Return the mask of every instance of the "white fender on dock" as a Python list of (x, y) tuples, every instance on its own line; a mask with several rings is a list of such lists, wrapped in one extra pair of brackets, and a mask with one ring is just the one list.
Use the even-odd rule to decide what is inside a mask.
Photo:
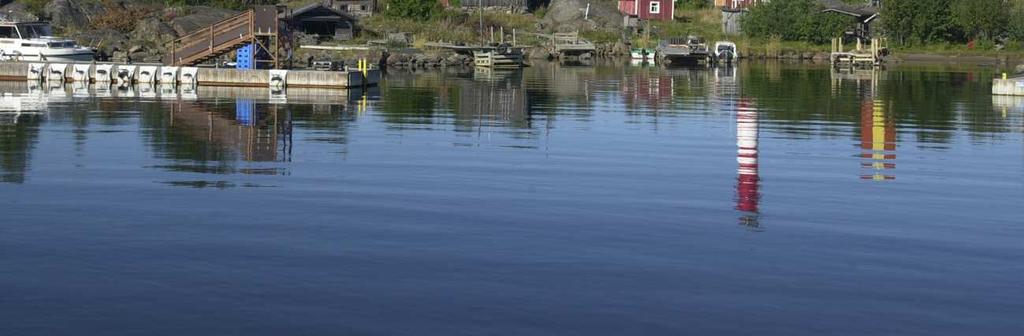
[(136, 74), (137, 66), (131, 65), (118, 65), (115, 69), (114, 76), (115, 82), (119, 84), (130, 84), (134, 82)]
[(271, 88), (285, 88), (287, 84), (287, 76), (288, 70), (269, 70), (269, 83), (268, 83)]
[(156, 79), (159, 74), (159, 66), (138, 66), (138, 72), (136, 77), (137, 83), (146, 83), (151, 84), (155, 83)]
[(189, 84), (196, 85), (198, 80), (197, 73), (198, 75), (198, 68), (194, 67), (182, 67), (179, 69), (178, 82), (182, 84)]
[(78, 83), (89, 83), (92, 75), (93, 64), (73, 64), (71, 77), (73, 82)]
[(95, 82), (99, 83), (103, 83), (110, 82), (113, 77), (114, 73), (114, 64), (96, 64), (93, 68), (91, 77)]
[(45, 72), (47, 68), (47, 63), (30, 63), (28, 68), (27, 79), (32, 80), (39, 81), (45, 77)]
[(65, 81), (65, 77), (67, 73), (68, 64), (62, 63), (50, 63), (48, 67), (49, 69), (46, 79), (49, 81)]
[(170, 84), (172, 85), (177, 84), (178, 79), (179, 67), (168, 66), (160, 67), (160, 75), (158, 80), (160, 84)]

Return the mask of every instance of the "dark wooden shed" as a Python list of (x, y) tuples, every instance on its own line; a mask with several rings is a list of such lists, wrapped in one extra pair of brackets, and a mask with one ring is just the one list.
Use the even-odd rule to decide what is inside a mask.
[(290, 29), (294, 32), (300, 32), (309, 35), (315, 35), (322, 39), (349, 40), (353, 38), (355, 31), (355, 18), (349, 14), (320, 4), (314, 4), (305, 6), (284, 14), (283, 20), (287, 23)]

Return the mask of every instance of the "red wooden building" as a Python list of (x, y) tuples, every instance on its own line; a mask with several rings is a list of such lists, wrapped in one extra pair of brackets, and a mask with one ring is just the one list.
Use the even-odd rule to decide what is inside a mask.
[(674, 0), (619, 0), (618, 5), (620, 11), (628, 17), (643, 20), (654, 20), (669, 21), (673, 20), (675, 7)]

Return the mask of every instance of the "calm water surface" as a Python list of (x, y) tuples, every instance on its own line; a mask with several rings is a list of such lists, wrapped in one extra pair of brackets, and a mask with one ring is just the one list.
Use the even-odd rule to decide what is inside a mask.
[(391, 73), (381, 88), (363, 92), (206, 88), (104, 88), (1, 83), (0, 151), (0, 335), (233, 335), (750, 335), (890, 334), (895, 335), (1019, 335), (1024, 333), (1024, 100), (990, 96), (991, 69), (901, 67), (875, 73), (838, 74), (822, 67), (776, 64), (745, 64), (734, 70), (670, 70), (602, 65), (594, 68), (539, 65), (517, 73), (469, 72)]

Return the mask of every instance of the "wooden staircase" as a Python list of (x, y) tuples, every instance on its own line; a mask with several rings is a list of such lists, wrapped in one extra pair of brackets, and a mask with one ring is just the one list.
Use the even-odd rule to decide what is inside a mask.
[(257, 37), (264, 36), (276, 35), (276, 15), (274, 15), (275, 27), (273, 31), (257, 28), (257, 10), (250, 9), (238, 15), (225, 19), (205, 28), (192, 32), (173, 41), (170, 50), (170, 54), (164, 57), (163, 63), (172, 66), (193, 66), (235, 50), (247, 44), (258, 44)]

